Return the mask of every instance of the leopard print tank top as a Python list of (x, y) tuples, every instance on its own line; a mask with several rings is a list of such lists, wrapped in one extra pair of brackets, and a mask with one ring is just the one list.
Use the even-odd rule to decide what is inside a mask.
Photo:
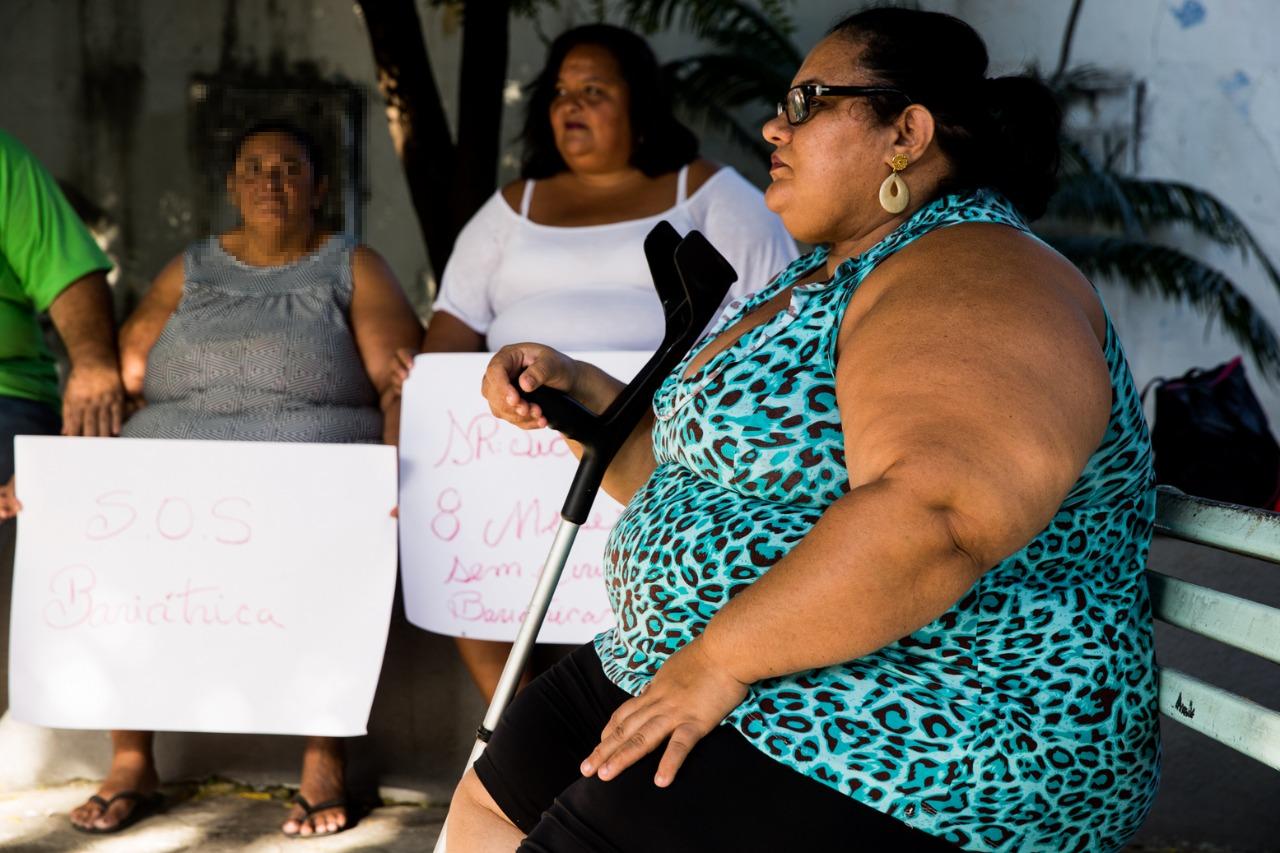
[[(1150, 606), (1143, 574), (1155, 509), (1148, 427), (1120, 344), (1108, 318), (1105, 348), (1114, 397), (1106, 435), (1051, 522), (1028, 545), (989, 571), (948, 612), (915, 633), (854, 661), (755, 683), (744, 703), (724, 720), (766, 755), (856, 800), (970, 851), (1098, 851), (1119, 849), (1143, 821), (1156, 790), (1160, 754)], [(884, 258), (935, 229), (968, 222), (998, 223), (1028, 231), (1017, 211), (1000, 195), (986, 190), (944, 197), (923, 208), (872, 249), (841, 264), (831, 281), (795, 286), (789, 307), (683, 378), (694, 349), (655, 394), (654, 475), (635, 495), (611, 534), (604, 565), (617, 626), (596, 639), (596, 648), (610, 680), (634, 695), (642, 689), (667, 657), (700, 633), (721, 605), (765, 573), (803, 537), (827, 508), (849, 490), (835, 386), (836, 337), (844, 310), (860, 283)], [(822, 247), (793, 263), (763, 291), (728, 309), (704, 341), (825, 263), (828, 250)]]

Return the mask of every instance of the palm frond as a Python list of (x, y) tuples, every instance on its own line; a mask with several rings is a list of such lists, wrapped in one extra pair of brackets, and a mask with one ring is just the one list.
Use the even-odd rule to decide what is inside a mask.
[(1060, 149), (1061, 155), (1060, 172), (1064, 175), (1076, 174), (1081, 172), (1098, 171), (1098, 167), (1092, 157), (1080, 143), (1066, 135), (1060, 135)]
[[(715, 76), (707, 71), (715, 62), (705, 66), (690, 59), (670, 62), (663, 68), (677, 107), (684, 114), (723, 134), (730, 143), (763, 164), (769, 162), (769, 148), (758, 133), (746, 127), (731, 111), (732, 106), (748, 103), (753, 99), (745, 95), (746, 86), (730, 86), (720, 89), (718, 97), (711, 97), (707, 94), (716, 83)], [(723, 93), (731, 89), (738, 93), (733, 100)]]
[(733, 53), (709, 53), (682, 58), (665, 64), (663, 70), (669, 83), (679, 96), (695, 102), (699, 100), (729, 107), (739, 107), (753, 104), (772, 105), (786, 89), (790, 79), (771, 67), (756, 62), (751, 56)]
[(1049, 201), (1045, 215), (1060, 219), (1080, 219), (1093, 223), (1101, 221), (1107, 225), (1121, 228), (1128, 237), (1138, 237), (1142, 234), (1141, 222), (1123, 186), (1123, 179), (1110, 170), (1099, 168), (1085, 149), (1076, 141), (1064, 136), (1061, 140), (1062, 172), (1056, 191)]
[(1063, 109), (1082, 102), (1094, 102), (1101, 94), (1123, 88), (1128, 82), (1128, 76), (1088, 64), (1073, 67), (1060, 74), (1047, 76), (1034, 66), (1028, 69), (1028, 73), (1045, 83), (1052, 91)]
[(766, 3), (759, 8), (742, 0), (623, 0), (621, 7), (623, 20), (629, 25), (649, 34), (677, 26), (725, 52), (739, 52), (755, 57), (758, 62), (789, 72), (801, 64), (803, 57), (790, 38), (794, 30), (794, 23), (777, 2)]
[(1246, 224), (1225, 204), (1208, 192), (1181, 182), (1124, 178), (1120, 182), (1123, 191), (1144, 227), (1182, 225), (1191, 228), (1194, 232), (1222, 245), (1239, 249), (1242, 257), (1247, 260), (1251, 257), (1258, 262), (1273, 285), (1280, 291), (1280, 273)]
[(1047, 216), (1062, 220), (1076, 220), (1122, 229), (1126, 236), (1135, 237), (1157, 228), (1182, 226), (1223, 246), (1238, 249), (1243, 259), (1255, 258), (1275, 288), (1280, 292), (1280, 273), (1248, 227), (1232, 210), (1209, 192), (1181, 182), (1130, 178), (1100, 167), (1078, 142), (1065, 136), (1062, 140), (1063, 173), (1057, 190), (1048, 205)]
[(785, 36), (790, 37), (795, 34), (795, 24), (786, 8), (789, 0), (760, 0), (759, 4), (766, 17), (774, 23), (775, 28)]
[(1062, 160), (1061, 167), (1064, 174), (1107, 172), (1111, 171), (1101, 165), (1097, 160), (1080, 141), (1071, 137), (1064, 132), (1059, 138)]
[(758, 6), (739, 0), (622, 0), (621, 9), (624, 20), (633, 27), (649, 33), (679, 27), (699, 37), (709, 50), (664, 64), (663, 70), (680, 110), (723, 134), (732, 144), (765, 164), (768, 160), (768, 150), (754, 126), (747, 127), (738, 117), (744, 109), (759, 104), (764, 117), (790, 82), (790, 74), (804, 59), (790, 38), (795, 26), (784, 8), (785, 0), (767, 0)]
[(698, 34), (699, 29), (708, 25), (713, 16), (713, 3), (699, 0), (628, 0), (623, 0), (620, 6), (624, 22), (648, 34), (671, 28), (678, 14), (682, 19), (682, 25)]
[[(543, 6), (549, 6), (552, 10), (560, 11), (560, 0), (511, 0), (510, 13), (526, 18), (535, 18)], [(447, 5), (456, 1), (454, 0), (428, 0), (429, 4), (433, 6)]]
[(721, 133), (731, 144), (767, 169), (773, 149), (766, 144), (759, 134), (750, 131), (732, 114), (718, 105), (699, 104), (697, 112), (686, 110), (690, 116), (702, 121), (709, 127)]
[(1264, 374), (1272, 380), (1280, 380), (1280, 343), (1270, 325), (1250, 301), (1227, 276), (1197, 259), (1174, 248), (1128, 237), (1074, 235), (1042, 235), (1049, 243), (1088, 275), (1122, 279), (1134, 292), (1154, 294), (1172, 301), (1189, 303), (1210, 320), (1216, 319), (1227, 334), (1250, 352)]

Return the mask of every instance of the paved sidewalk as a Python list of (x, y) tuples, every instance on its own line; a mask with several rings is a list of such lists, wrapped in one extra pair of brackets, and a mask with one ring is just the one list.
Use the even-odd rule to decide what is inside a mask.
[(293, 853), (349, 851), (398, 853), (405, 850), (420, 853), (433, 849), (445, 811), (410, 801), (417, 798), (410, 792), (383, 791), (383, 798), (402, 802), (373, 809), (356, 827), (331, 837), (297, 840), (284, 837), (279, 830), (289, 808), (286, 788), (258, 789), (227, 782), (164, 786), (170, 804), (164, 813), (147, 819), (118, 834), (95, 836), (72, 830), (65, 815), (97, 789), (95, 783), (81, 782), (57, 787), (0, 796), (0, 850), (41, 852), (88, 851), (95, 853), (176, 853), (181, 850), (214, 853)]
[[(206, 782), (164, 786), (170, 804), (164, 813), (149, 818), (117, 835), (93, 836), (72, 830), (66, 813), (95, 791), (95, 783), (79, 782), (40, 790), (0, 795), (0, 850), (39, 853), (86, 851), (93, 853), (174, 853), (192, 851), (215, 853), (334, 853), (339, 850), (363, 853), (428, 853), (435, 844), (444, 816), (444, 808), (428, 806), (416, 792), (383, 789), (382, 798), (389, 804), (374, 809), (352, 829), (331, 837), (296, 840), (283, 837), (278, 828), (287, 815), (291, 790), (282, 787), (258, 788), (214, 779)], [(1128, 847), (1124, 853), (1238, 853), (1225, 847), (1202, 843), (1148, 841)]]

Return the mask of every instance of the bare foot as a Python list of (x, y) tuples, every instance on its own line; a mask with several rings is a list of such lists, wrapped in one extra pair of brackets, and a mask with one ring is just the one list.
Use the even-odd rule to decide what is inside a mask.
[[(345, 795), (344, 773), (345, 765), (343, 741), (335, 738), (312, 737), (308, 739), (304, 757), (299, 795), (314, 807), (324, 802), (343, 799)], [(308, 818), (302, 806), (295, 804), (288, 818), (281, 828), (284, 834), (306, 836), (336, 833), (346, 827), (348, 817), (345, 805), (328, 808), (316, 812)]]
[[(158, 778), (152, 758), (147, 754), (129, 752), (114, 754), (110, 771), (95, 795), (109, 801), (116, 793), (131, 790), (146, 796), (155, 792), (158, 786)], [(71, 822), (75, 827), (100, 831), (108, 831), (122, 823), (140, 804), (135, 800), (122, 798), (104, 810), (97, 802), (87, 801), (72, 811), (69, 816)]]

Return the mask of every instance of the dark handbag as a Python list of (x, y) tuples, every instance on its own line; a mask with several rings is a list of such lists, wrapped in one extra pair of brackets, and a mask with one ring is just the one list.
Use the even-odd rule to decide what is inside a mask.
[(1193, 369), (1177, 379), (1154, 379), (1142, 393), (1155, 386), (1155, 419), (1152, 436), (1156, 482), (1173, 486), (1186, 493), (1230, 503), (1270, 509), (1275, 508), (1280, 487), (1280, 448), (1269, 428), (1267, 418), (1247, 380), (1240, 356), (1229, 362), (1209, 370)]

